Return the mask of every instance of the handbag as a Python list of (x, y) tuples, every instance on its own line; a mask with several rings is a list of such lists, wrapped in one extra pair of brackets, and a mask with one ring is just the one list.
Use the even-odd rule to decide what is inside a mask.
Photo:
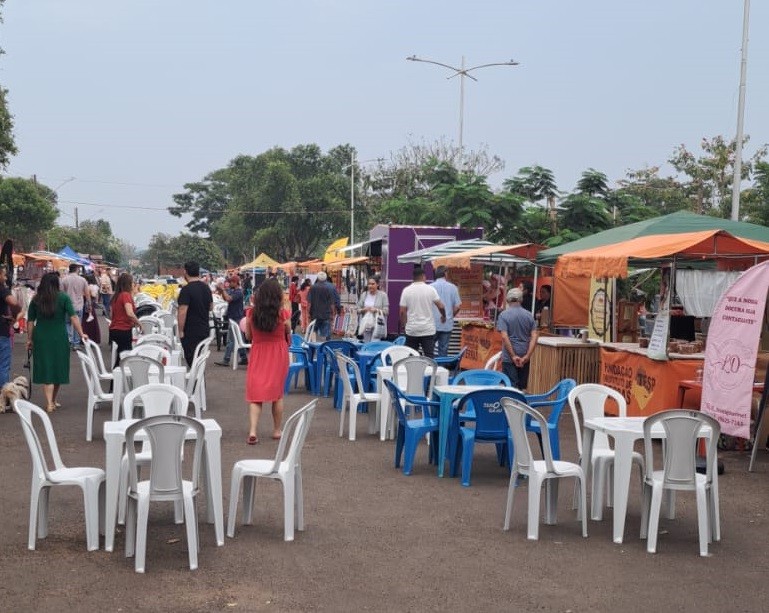
[(372, 339), (383, 339), (387, 337), (387, 328), (386, 319), (384, 315), (382, 309), (377, 311), (375, 326), (372, 335)]
[(376, 323), (376, 319), (374, 314), (370, 312), (366, 312), (360, 319), (357, 331), (358, 335), (362, 335), (366, 332), (370, 331), (374, 329)]

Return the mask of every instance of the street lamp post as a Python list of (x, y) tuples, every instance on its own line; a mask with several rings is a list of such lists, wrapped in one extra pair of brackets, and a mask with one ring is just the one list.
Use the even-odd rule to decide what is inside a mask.
[(512, 59), (506, 62), (491, 63), (465, 68), (465, 57), (462, 55), (461, 66), (459, 68), (443, 63), (427, 59), (419, 58), (415, 55), (405, 58), (410, 61), (420, 62), (433, 64), (447, 68), (454, 72), (446, 79), (450, 79), (459, 76), (460, 80), (459, 122), (459, 148), (461, 156), (463, 148), (464, 98), (464, 86), (466, 77), (475, 81), (479, 80), (469, 73), (483, 68), (495, 66), (516, 66), (520, 64)]
[[(347, 166), (343, 167), (343, 170), (348, 167), (350, 168), (350, 235), (349, 241), (350, 245), (354, 244), (354, 222), (355, 186), (355, 176), (356, 154), (354, 150), (351, 154), (351, 163)], [(374, 158), (372, 159), (360, 161), (359, 164), (363, 164), (373, 162), (382, 162), (384, 158)]]
[(747, 55), (748, 47), (750, 0), (744, 0), (741, 60), (739, 93), (736, 142), (734, 166), (734, 175), (732, 189), (731, 220), (739, 220), (741, 178), (742, 166), (742, 152), (743, 142), (746, 83)]

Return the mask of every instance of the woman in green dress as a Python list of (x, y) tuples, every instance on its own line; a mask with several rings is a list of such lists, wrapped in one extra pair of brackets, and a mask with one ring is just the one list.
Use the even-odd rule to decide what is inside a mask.
[(43, 275), (36, 293), (30, 304), (28, 314), (28, 349), (32, 350), (33, 362), (32, 383), (42, 384), (47, 404), (46, 410), (50, 413), (58, 406), (57, 399), (61, 384), (69, 384), (70, 358), (70, 348), (65, 323), (67, 317), (76, 331), (84, 340), (88, 338), (83, 332), (79, 318), (75, 313), (71, 298), (65, 293), (60, 291), (59, 278), (58, 273), (53, 272)]

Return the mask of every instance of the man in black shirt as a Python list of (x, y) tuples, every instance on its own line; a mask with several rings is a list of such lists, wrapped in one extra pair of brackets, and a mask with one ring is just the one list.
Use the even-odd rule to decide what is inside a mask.
[(331, 335), (331, 323), (336, 314), (341, 309), (340, 300), (335, 288), (332, 284), (327, 281), (327, 274), (323, 271), (318, 273), (316, 281), (311, 287), (308, 293), (308, 298), (310, 319), (316, 321), (315, 330), (316, 337), (320, 341), (330, 340)]
[(187, 364), (191, 366), (196, 346), (210, 335), (209, 314), (212, 309), (213, 299), (210, 287), (200, 279), (200, 265), (196, 262), (192, 261), (184, 264), (186, 285), (181, 289), (178, 300), (179, 307), (177, 317), (179, 335)]

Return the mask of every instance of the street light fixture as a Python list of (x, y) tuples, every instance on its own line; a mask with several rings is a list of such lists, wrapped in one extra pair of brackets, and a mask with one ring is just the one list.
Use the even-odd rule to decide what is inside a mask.
[[(355, 185), (355, 175), (356, 155), (355, 151), (352, 151), (350, 164), (343, 167), (343, 170), (350, 167), (350, 236), (349, 243), (350, 245), (354, 244), (354, 213), (355, 193), (354, 189)], [(356, 162), (359, 164), (363, 164), (373, 162), (381, 162), (385, 159), (380, 157)]]
[(463, 149), (463, 127), (464, 105), (464, 85), (466, 77), (475, 81), (479, 80), (469, 73), (483, 68), (495, 66), (516, 66), (520, 64), (512, 59), (506, 62), (491, 63), (465, 68), (465, 57), (462, 55), (461, 67), (458, 68), (447, 64), (427, 59), (419, 58), (415, 55), (405, 58), (409, 61), (428, 63), (447, 68), (454, 72), (446, 79), (450, 79), (459, 76), (460, 80), (459, 128), (459, 148), (461, 156)]

